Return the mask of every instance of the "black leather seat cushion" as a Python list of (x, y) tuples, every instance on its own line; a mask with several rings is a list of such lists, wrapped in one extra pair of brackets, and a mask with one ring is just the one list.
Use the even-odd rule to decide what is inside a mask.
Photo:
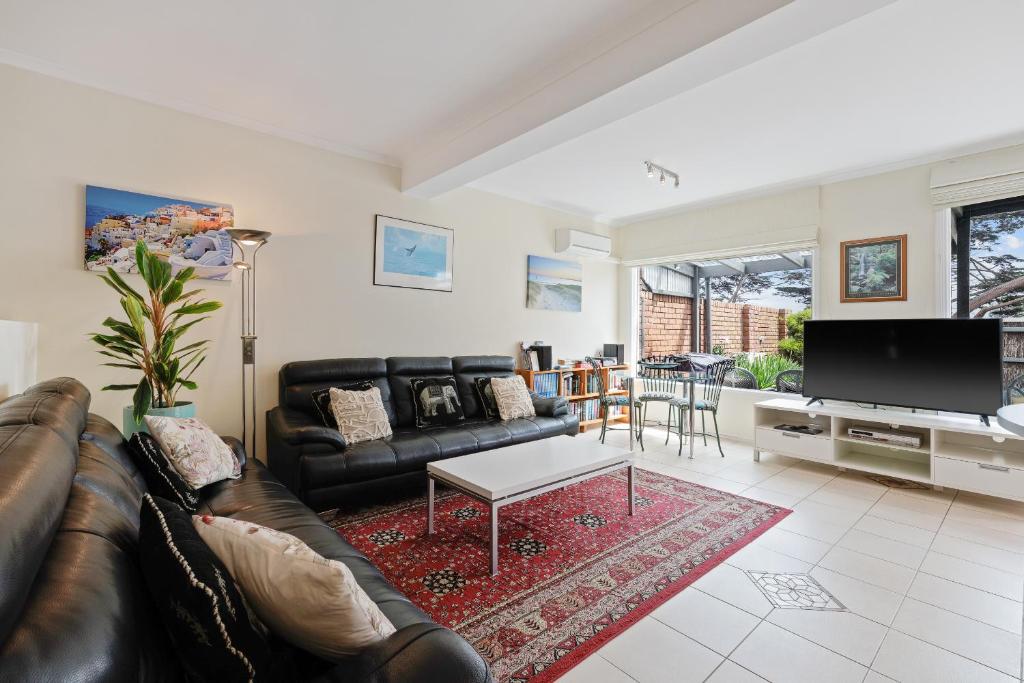
[(387, 367), (383, 358), (350, 358), (292, 362), (283, 365), (278, 375), (280, 405), (300, 411), (316, 419), (317, 425), (321, 423), (312, 398), (312, 391), (367, 381), (380, 390), (383, 404), (393, 428), (396, 424), (395, 410), (391, 397), (391, 388), (387, 378)]
[(505, 377), (514, 374), (515, 364), (511, 357), (482, 355), (483, 356), (461, 356), (452, 358), (452, 365), (466, 417), (471, 418), (482, 418), (487, 417), (481, 405), (475, 382), (476, 377)]

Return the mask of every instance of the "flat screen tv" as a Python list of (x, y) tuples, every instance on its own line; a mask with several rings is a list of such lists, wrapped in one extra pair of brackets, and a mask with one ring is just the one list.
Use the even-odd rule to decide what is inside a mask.
[(885, 320), (827, 320), (806, 322), (804, 329), (804, 396), (816, 398), (984, 415), (994, 415), (1002, 403), (1002, 335), (1000, 319), (889, 319)]

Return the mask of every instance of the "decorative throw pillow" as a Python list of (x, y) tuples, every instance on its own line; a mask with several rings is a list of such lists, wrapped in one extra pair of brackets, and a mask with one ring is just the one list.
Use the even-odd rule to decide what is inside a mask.
[(147, 428), (159, 444), (175, 469), (192, 488), (197, 489), (215, 482), (240, 476), (240, 464), (229, 446), (206, 424), (195, 418), (177, 418), (147, 415), (144, 419)]
[(453, 376), (440, 377), (417, 378), (410, 381), (410, 385), (415, 412), (416, 424), (418, 428), (434, 427), (455, 424), (466, 419), (458, 393), (457, 385)]
[(524, 417), (531, 417), (536, 415), (531, 396), (522, 377), (517, 375), (509, 377), (493, 377), (490, 382), (501, 420), (509, 420)]
[(224, 563), (259, 617), (278, 636), (300, 648), (327, 660), (335, 660), (358, 653), (366, 647), (394, 633), (396, 629), (358, 584), (349, 568), (340, 562), (324, 558), (299, 539), (289, 534), (252, 523), (228, 518), (205, 515), (193, 517), (193, 524), (199, 535)]
[(500, 419), (496, 401), (490, 384), (492, 379), (491, 377), (476, 377), (474, 381), (480, 402), (486, 418), (493, 420)]
[(356, 443), (390, 437), (393, 433), (383, 405), (379, 388), (374, 386), (364, 391), (355, 391), (333, 388), (329, 390), (331, 398), (331, 408), (339, 430), (349, 445)]
[(200, 499), (196, 490), (191, 487), (173, 467), (155, 439), (148, 433), (139, 431), (133, 434), (128, 442), (128, 449), (133, 461), (143, 475), (149, 491), (158, 496), (176, 503), (191, 514), (198, 509)]
[[(310, 394), (314, 408), (325, 426), (331, 429), (337, 429), (338, 426), (331, 409), (330, 388), (324, 389), (315, 390)], [(364, 391), (375, 385), (370, 381), (360, 381), (358, 382), (339, 384), (336, 388), (355, 391)]]
[(139, 543), (142, 572), (182, 666), (198, 681), (260, 681), (267, 677), (270, 665), (265, 628), (251, 611), (235, 584), (228, 570), (195, 530), (191, 516), (172, 502), (145, 494), (141, 505)]

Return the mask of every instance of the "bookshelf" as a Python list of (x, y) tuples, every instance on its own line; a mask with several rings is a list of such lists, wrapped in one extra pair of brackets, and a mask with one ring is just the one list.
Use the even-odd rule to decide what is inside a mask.
[[(580, 430), (584, 432), (589, 429), (600, 428), (602, 416), (598, 400), (599, 395), (593, 376), (598, 371), (604, 375), (608, 395), (627, 395), (628, 391), (623, 384), (629, 369), (629, 365), (615, 365), (604, 367), (597, 371), (589, 367), (567, 368), (545, 371), (519, 370), (515, 372), (523, 377), (528, 388), (543, 397), (564, 396), (569, 403), (570, 411), (580, 416)], [(629, 416), (625, 407), (610, 407), (613, 413), (609, 415), (608, 424), (628, 422)]]

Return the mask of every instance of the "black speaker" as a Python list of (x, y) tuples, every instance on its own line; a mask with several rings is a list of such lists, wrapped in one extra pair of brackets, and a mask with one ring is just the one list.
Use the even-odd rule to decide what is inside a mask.
[(552, 348), (549, 344), (542, 346), (532, 346), (531, 350), (538, 353), (539, 370), (543, 371), (552, 370)]
[(603, 355), (606, 357), (612, 357), (616, 358), (616, 362), (620, 365), (624, 364), (624, 344), (604, 344), (603, 351)]

